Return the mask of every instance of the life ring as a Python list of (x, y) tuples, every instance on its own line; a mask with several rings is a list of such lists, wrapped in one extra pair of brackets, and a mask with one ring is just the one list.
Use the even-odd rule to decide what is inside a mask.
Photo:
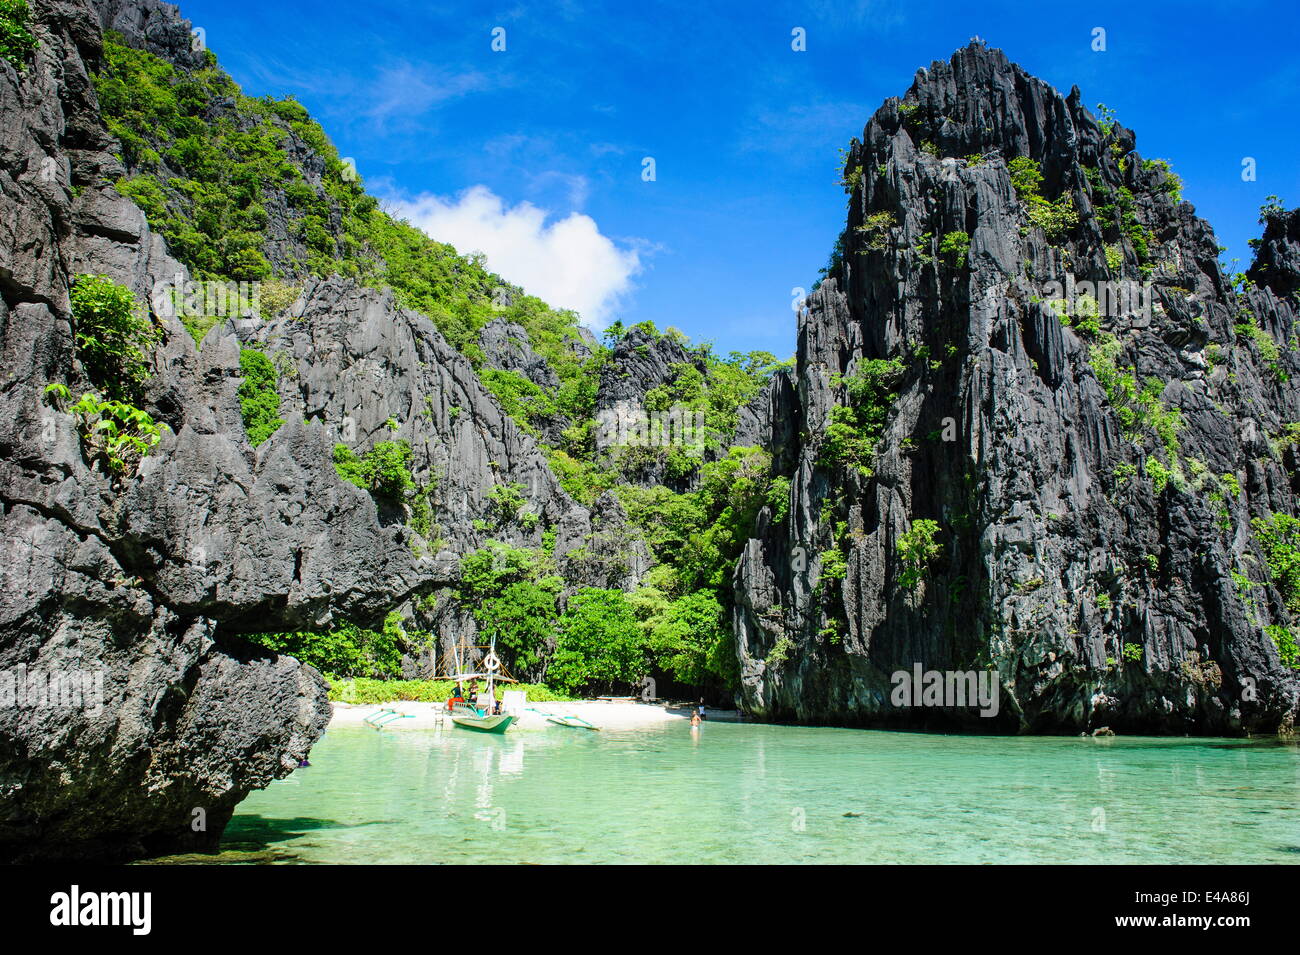
[(494, 651), (490, 651), (483, 661), (483, 665), (486, 670), (494, 672), (500, 669), (501, 665), (500, 661)]

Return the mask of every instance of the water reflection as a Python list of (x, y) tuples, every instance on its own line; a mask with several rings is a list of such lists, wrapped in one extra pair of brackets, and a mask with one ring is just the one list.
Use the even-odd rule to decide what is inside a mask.
[(680, 721), (652, 729), (579, 734), (559, 728), (494, 736), (464, 732), (332, 730), (312, 755), (313, 766), (248, 798), (222, 848), (270, 856), (223, 861), (493, 862), (1284, 862), (1300, 862), (1300, 748), (1254, 741), (1135, 739), (969, 737), (712, 723), (695, 730)]

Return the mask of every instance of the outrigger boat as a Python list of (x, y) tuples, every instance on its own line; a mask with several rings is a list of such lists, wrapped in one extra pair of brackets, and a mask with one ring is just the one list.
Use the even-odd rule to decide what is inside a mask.
[[(511, 726), (515, 719), (513, 714), (494, 714), (464, 701), (459, 701), (451, 704), (449, 717), (456, 726), (477, 732), (502, 734)], [(501, 662), (495, 653), (495, 640), (482, 661), (484, 673), (458, 673), (451, 677), (459, 684), (482, 679), (486, 679), (486, 692), (489, 700), (495, 700), (495, 682), (516, 682), (498, 671), (502, 670)], [(461, 661), (457, 659), (457, 670)]]
[(575, 715), (554, 715), (548, 714), (546, 718), (548, 722), (563, 727), (584, 729), (594, 731), (600, 731), (599, 727)]
[[(466, 729), (487, 733), (504, 733), (514, 721), (515, 717), (509, 714), (491, 714), (466, 703), (455, 703), (449, 717), (454, 724)], [(489, 679), (489, 695), (492, 691), (492, 683)]]

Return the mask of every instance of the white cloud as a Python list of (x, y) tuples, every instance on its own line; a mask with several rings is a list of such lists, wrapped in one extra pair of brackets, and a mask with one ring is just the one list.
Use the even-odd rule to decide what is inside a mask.
[(585, 324), (599, 330), (611, 321), (620, 302), (632, 289), (631, 278), (641, 270), (640, 256), (635, 249), (621, 248), (601, 232), (592, 217), (576, 213), (548, 222), (549, 212), (525, 201), (511, 207), (484, 185), (475, 186), (460, 194), (455, 201), (427, 193), (410, 199), (392, 198), (387, 201), (394, 212), (439, 241), (450, 243), (463, 253), (483, 252), (491, 270), (555, 307), (577, 310)]

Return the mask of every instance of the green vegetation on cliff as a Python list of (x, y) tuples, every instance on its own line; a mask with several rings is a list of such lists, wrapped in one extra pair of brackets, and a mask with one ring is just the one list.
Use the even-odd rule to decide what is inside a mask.
[(288, 654), (315, 667), (330, 678), (371, 677), (395, 677), (401, 674), (401, 655), (409, 637), (403, 629), (400, 614), (393, 612), (388, 615), (380, 631), (372, 631), (344, 622), (327, 631), (260, 634), (255, 639), (269, 649)]
[[(548, 547), (515, 547), (495, 542), (462, 558), (462, 578), (452, 598), (473, 616), (482, 636), (494, 638), (511, 672), (576, 690), (625, 685), (654, 674), (685, 684), (734, 686), (736, 666), (729, 621), (731, 571), (759, 508), (770, 502), (782, 518), (788, 509), (789, 483), (771, 475), (770, 456), (756, 448), (728, 448), (741, 412), (782, 365), (768, 352), (723, 355), (645, 322), (635, 328), (656, 343), (669, 339), (687, 355), (643, 400), (649, 414), (687, 413), (703, 423), (697, 446), (599, 446), (596, 402), (601, 373), (627, 330), (616, 322), (603, 344), (583, 343), (575, 316), (512, 287), (486, 269), (481, 256), (464, 255), (385, 213), (299, 102), (245, 96), (208, 51), (191, 71), (128, 45), (111, 31), (94, 81), (106, 123), (119, 142), (126, 171), (116, 188), (137, 203), (175, 256), (199, 278), (261, 282), (263, 314), (271, 315), (290, 303), (307, 277), (340, 275), (374, 287), (390, 287), (401, 303), (431, 318), (448, 341), (463, 353), (506, 412), (541, 444), (565, 490), (588, 507), (612, 489), (629, 516), (629, 541), (642, 536), (657, 564), (632, 593), (595, 587), (570, 590), (590, 558), (582, 547), (559, 564)], [(262, 641), (338, 675), (393, 676), (397, 658), (414, 647), (398, 619), (378, 634), (345, 625), (324, 633), (275, 635)], [(405, 511), (410, 528), (432, 539), (431, 488), (416, 485), (411, 444), (393, 439), (363, 451), (338, 444), (332, 460), (340, 477)], [(250, 442), (256, 447), (281, 426), (276, 363), (257, 349), (241, 351), (239, 405)], [(478, 332), (495, 318), (518, 324), (559, 381), (558, 387), (542, 387), (522, 374), (490, 365)], [(540, 521), (521, 490), (504, 483), (492, 491), (491, 512), (475, 525), (483, 533), (532, 532)]]
[[(246, 97), (207, 50), (201, 67), (189, 72), (149, 53), (127, 46), (120, 35), (106, 32), (102, 67), (94, 78), (104, 120), (119, 143), (127, 173), (116, 186), (143, 209), (152, 227), (167, 239), (170, 251), (200, 278), (259, 280), (341, 275), (375, 287), (391, 287), (403, 304), (429, 316), (452, 345), (473, 357), (476, 331), (496, 316), (520, 323), (566, 384), (577, 378), (567, 344), (578, 339), (574, 314), (551, 309), (534, 297), (513, 293), (499, 277), (485, 269), (481, 257), (463, 255), (381, 210), (351, 165), (343, 161), (321, 128), (296, 100)], [(313, 153), (324, 167), (318, 175), (295, 157)], [(282, 218), (283, 236), (271, 231), (273, 216)]]
[(242, 349), (240, 355), (240, 369), (244, 379), (238, 390), (242, 418), (251, 444), (256, 447), (268, 439), (284, 422), (278, 415), (279, 406), (278, 375), (275, 366), (265, 354), (255, 349)]
[(31, 31), (31, 12), (26, 0), (0, 0), (0, 57), (7, 61), (18, 70), (23, 70), (38, 46), (38, 42)]
[(92, 384), (114, 400), (139, 403), (145, 383), (150, 376), (150, 352), (160, 339), (161, 330), (151, 323), (144, 309), (130, 290), (101, 275), (80, 275), (74, 281), (70, 292), (77, 356)]

